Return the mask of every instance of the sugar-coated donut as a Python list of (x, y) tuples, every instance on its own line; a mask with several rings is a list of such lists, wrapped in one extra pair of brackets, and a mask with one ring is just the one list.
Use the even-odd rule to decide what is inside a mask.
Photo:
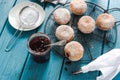
[(96, 21), (96, 25), (97, 25), (99, 29), (104, 30), (109, 30), (113, 28), (115, 23), (114, 17), (111, 15), (107, 13), (102, 13), (104, 14), (100, 14), (97, 18)]
[(76, 14), (77, 15), (81, 15), (85, 13), (87, 9), (87, 5), (85, 1), (83, 0), (73, 0), (70, 2), (70, 6), (69, 6), (72, 13)]
[(67, 42), (71, 41), (74, 37), (74, 31), (70, 26), (66, 25), (62, 25), (57, 28), (55, 33), (56, 37), (60, 40), (67, 40)]
[(80, 18), (78, 22), (78, 29), (82, 32), (87, 34), (93, 32), (95, 28), (95, 22), (93, 18), (89, 16), (84, 16)]
[(63, 8), (59, 8), (55, 10), (53, 14), (53, 17), (56, 22), (57, 23), (62, 25), (66, 24), (70, 21), (71, 17), (70, 13), (67, 9)]
[(83, 57), (84, 49), (82, 45), (76, 41), (72, 41), (68, 43), (67, 43), (64, 49), (65, 53), (65, 56), (68, 57), (69, 60), (73, 61), (77, 61), (81, 59)]

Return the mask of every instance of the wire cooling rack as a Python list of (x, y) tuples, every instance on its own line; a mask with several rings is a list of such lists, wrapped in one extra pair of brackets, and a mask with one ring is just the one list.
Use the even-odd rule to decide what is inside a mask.
[[(79, 31), (77, 27), (77, 23), (80, 17), (85, 16), (83, 15), (88, 15), (92, 17), (95, 21), (99, 14), (100, 15), (102, 13), (107, 13), (111, 14), (114, 11), (120, 11), (120, 9), (118, 8), (114, 8), (107, 10), (96, 4), (90, 2), (86, 2), (88, 7), (86, 12), (85, 14), (80, 16), (76, 15), (75, 15), (71, 13), (71, 19), (69, 23), (66, 25), (70, 25), (74, 30), (75, 34), (74, 41), (76, 41), (80, 42), (83, 46), (85, 50), (85, 53), (82, 59), (83, 60), (87, 61), (94, 60), (94, 59), (102, 54), (103, 54), (103, 50), (104, 48), (107, 52), (108, 51), (114, 48), (117, 38), (117, 26), (116, 24), (120, 21), (116, 21), (115, 24), (114, 28), (108, 31), (103, 31), (99, 30), (96, 26), (96, 29), (90, 34), (84, 34)], [(46, 23), (44, 30), (44, 31), (51, 39), (52, 43), (57, 42), (58, 40), (55, 35), (56, 28), (60, 25), (56, 23), (53, 19), (53, 13), (56, 9), (61, 7), (65, 8), (69, 10), (69, 3), (64, 4), (66, 5), (60, 5), (52, 11), (52, 12), (49, 16)], [(54, 46), (53, 49), (55, 52), (64, 57), (65, 57), (64, 52), (64, 46)]]

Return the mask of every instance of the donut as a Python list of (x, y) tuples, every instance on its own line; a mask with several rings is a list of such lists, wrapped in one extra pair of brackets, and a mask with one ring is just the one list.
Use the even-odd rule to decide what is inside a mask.
[(85, 13), (87, 9), (87, 5), (85, 1), (83, 0), (73, 0), (70, 2), (70, 6), (69, 7), (72, 13), (77, 15), (81, 15)]
[(78, 42), (76, 41), (72, 41), (68, 43), (67, 43), (64, 49), (65, 53), (65, 55), (68, 59), (72, 61), (76, 61), (80, 60), (83, 56), (84, 50), (83, 46)]
[(107, 13), (102, 13), (104, 14), (101, 14), (97, 17), (96, 22), (97, 27), (101, 30), (109, 30), (113, 28), (115, 24), (115, 21), (113, 16)]
[(78, 29), (83, 33), (87, 34), (93, 32), (96, 26), (95, 27), (95, 22), (93, 18), (89, 16), (84, 16), (80, 18), (78, 22)]
[(66, 40), (67, 42), (71, 41), (74, 37), (74, 31), (70, 26), (66, 25), (60, 25), (56, 30), (55, 34), (58, 39), (61, 40)]
[(64, 25), (68, 23), (70, 21), (71, 17), (70, 13), (67, 9), (63, 8), (60, 8), (56, 9), (53, 13), (53, 17), (56, 23), (61, 24), (59, 25)]

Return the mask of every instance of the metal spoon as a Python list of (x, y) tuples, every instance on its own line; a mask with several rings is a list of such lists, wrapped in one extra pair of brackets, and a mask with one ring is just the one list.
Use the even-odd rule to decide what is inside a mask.
[(82, 69), (80, 69), (72, 73), (75, 75), (80, 74), (78, 73), (83, 73)]
[(66, 40), (62, 40), (48, 45), (44, 45), (47, 46), (62, 46), (66, 44), (68, 42)]
[[(24, 29), (28, 29), (32, 27), (23, 27), (23, 25), (27, 26), (31, 26), (34, 27), (32, 26), (36, 23), (34, 23), (30, 25), (28, 25), (24, 24), (24, 23), (21, 18), (21, 14), (26, 8), (30, 8), (35, 9), (30, 6), (26, 6), (24, 7), (23, 7), (19, 13), (18, 20), (19, 18), (20, 24), (18, 28), (9, 41), (6, 46), (5, 50), (6, 52), (10, 51), (18, 39), (21, 35)], [(17, 34), (20, 28), (22, 28), (22, 30), (20, 31), (18, 35)], [(16, 39), (14, 39), (15, 35), (17, 35)], [(37, 22), (38, 18), (37, 16), (37, 19), (34, 21)], [(39, 15), (39, 14), (36, 10), (38, 17)]]

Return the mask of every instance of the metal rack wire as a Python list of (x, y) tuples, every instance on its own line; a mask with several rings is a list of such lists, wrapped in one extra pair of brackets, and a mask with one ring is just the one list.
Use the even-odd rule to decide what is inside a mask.
[[(77, 23), (80, 17), (85, 16), (83, 15), (88, 15), (92, 17), (95, 21), (97, 17), (97, 16), (102, 13), (107, 13), (111, 14), (114, 11), (120, 11), (120, 8), (115, 8), (109, 9), (107, 10), (98, 5), (91, 2), (86, 2), (88, 7), (88, 8), (85, 14), (80, 16), (76, 15), (75, 15), (71, 13), (71, 17), (72, 15), (70, 22), (66, 25), (70, 25), (74, 30), (75, 34), (74, 40), (80, 42), (83, 46), (85, 50), (85, 53), (88, 53), (83, 55), (82, 61), (89, 61), (93, 60), (104, 52), (102, 51), (105, 47), (107, 50), (107, 51), (112, 50), (110, 49), (114, 48), (117, 38), (117, 26), (116, 24), (120, 21), (116, 21), (115, 24), (114, 28), (108, 31), (102, 31), (97, 28), (96, 28), (94, 32), (90, 34), (84, 34), (80, 32), (77, 28)], [(45, 33), (49, 36), (50, 36), (51, 40), (53, 43), (58, 41), (58, 40), (55, 35), (55, 32), (56, 28), (60, 25), (56, 23), (55, 22), (53, 19), (53, 13), (56, 9), (61, 7), (65, 8), (69, 10), (69, 3), (64, 4), (66, 5), (60, 5), (58, 6), (52, 11), (47, 20), (46, 23), (44, 30)], [(53, 50), (60, 55), (64, 57), (65, 57), (64, 54), (64, 46), (60, 47), (61, 46), (57, 46), (53, 47)], [(87, 55), (87, 59), (86, 57)]]

